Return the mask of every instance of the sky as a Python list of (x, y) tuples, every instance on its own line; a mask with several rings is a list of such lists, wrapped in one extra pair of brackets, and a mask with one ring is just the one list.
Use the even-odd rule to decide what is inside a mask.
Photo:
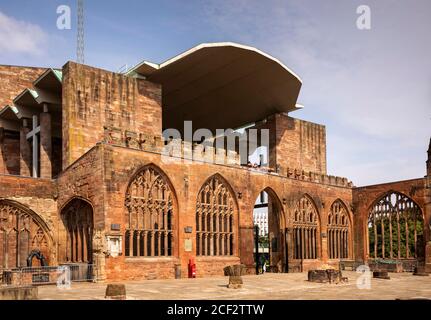
[[(326, 125), (328, 174), (348, 177), (357, 186), (423, 177), (426, 173), (426, 152), (431, 134), (431, 12), (431, 0), (396, 1), (392, 0), (276, 0), (272, 1), (242, 0), (203, 0), (111, 1), (85, 0), (85, 64), (118, 72), (124, 65), (130, 66), (144, 60), (160, 63), (200, 43), (231, 41), (255, 47), (279, 59), (304, 81), (298, 101), (305, 108), (290, 114), (294, 117)], [(58, 0), (22, 0), (10, 1), (0, 0), (0, 64), (61, 67), (69, 60), (76, 60), (76, 1)], [(57, 25), (59, 5), (68, 5), (72, 10), (71, 30), (58, 30)], [(357, 29), (357, 7), (365, 4), (370, 8), (371, 26), (369, 30)]]

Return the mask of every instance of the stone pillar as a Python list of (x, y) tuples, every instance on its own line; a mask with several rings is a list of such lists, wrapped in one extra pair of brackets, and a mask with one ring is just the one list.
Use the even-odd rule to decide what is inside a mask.
[(148, 245), (147, 240), (148, 242), (148, 231), (143, 231), (143, 247), (144, 245), (143, 252), (144, 256), (148, 256)]
[(44, 108), (44, 112), (40, 114), (40, 178), (52, 179), (52, 136), (51, 115), (48, 111), (47, 105), (45, 103)]
[[(251, 273), (256, 268), (254, 267), (253, 250), (254, 246), (250, 244), (254, 244), (253, 230), (253, 226), (240, 226), (239, 230), (240, 234), (239, 239), (240, 239), (239, 248), (239, 252), (241, 263), (246, 265), (247, 269), (249, 269)], [(228, 252), (224, 252), (224, 254), (228, 254)], [(226, 244), (229, 246), (229, 243)], [(227, 241), (227, 239), (224, 240)]]
[(20, 131), (20, 175), (23, 176), (31, 176), (31, 166), (32, 160), (31, 144), (27, 139), (27, 135), (30, 131), (30, 130), (27, 126), (27, 120), (24, 119), (23, 124)]
[(154, 256), (156, 255), (155, 250), (155, 239), (156, 233), (154, 231), (150, 231), (149, 233), (151, 238), (150, 237), (151, 241), (150, 250), (148, 253), (149, 256)]
[(135, 231), (136, 233), (136, 248), (137, 248), (136, 250), (137, 254), (135, 255), (140, 256), (140, 249), (141, 251), (140, 247), (141, 237), (141, 232), (139, 231)]

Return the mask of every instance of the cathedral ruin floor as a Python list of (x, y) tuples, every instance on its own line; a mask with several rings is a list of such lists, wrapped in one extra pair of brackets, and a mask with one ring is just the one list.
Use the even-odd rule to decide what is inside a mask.
[[(281, 299), (298, 300), (316, 299), (345, 300), (358, 299), (362, 300), (375, 299), (431, 299), (431, 277), (424, 277), (414, 276), (410, 273), (390, 273), (391, 280), (371, 279), (371, 289), (358, 289), (355, 282), (361, 274), (351, 271), (343, 271), (343, 276), (349, 277), (349, 282), (344, 284), (327, 284), (311, 283), (307, 281), (307, 273), (294, 273), (254, 275), (243, 276), (244, 284), (242, 288), (237, 290), (227, 288), (228, 277), (215, 277), (191, 279), (176, 279), (125, 282), (127, 293), (127, 299), (135, 300), (158, 299), (176, 300), (199, 299)], [(39, 287), (39, 299), (50, 300), (103, 300), (107, 284), (99, 283), (73, 283), (71, 289), (60, 289), (55, 286), (45, 286)]]

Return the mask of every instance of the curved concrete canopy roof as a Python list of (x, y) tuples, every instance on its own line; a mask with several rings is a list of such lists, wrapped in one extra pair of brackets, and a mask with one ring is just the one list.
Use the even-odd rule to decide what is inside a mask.
[(294, 111), (302, 82), (298, 76), (277, 59), (255, 48), (234, 43), (225, 42), (221, 43), (205, 43), (197, 46), (159, 65), (144, 61), (129, 71), (128, 74), (136, 73), (146, 77), (150, 81), (162, 84), (163, 118), (163, 127), (182, 129), (184, 120), (193, 120), (193, 129), (202, 128), (207, 128), (213, 131), (217, 129), (236, 128), (265, 118), (274, 113)]

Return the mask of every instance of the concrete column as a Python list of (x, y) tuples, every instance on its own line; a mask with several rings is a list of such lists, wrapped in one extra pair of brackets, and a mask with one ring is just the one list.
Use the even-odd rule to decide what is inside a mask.
[(52, 178), (52, 136), (51, 115), (48, 111), (46, 104), (44, 106), (44, 112), (40, 114), (40, 177), (50, 179)]
[(31, 165), (32, 161), (31, 142), (28, 141), (26, 136), (30, 131), (30, 130), (27, 126), (27, 122), (25, 119), (23, 122), (23, 127), (21, 127), (20, 134), (20, 175), (23, 176), (31, 176)]

